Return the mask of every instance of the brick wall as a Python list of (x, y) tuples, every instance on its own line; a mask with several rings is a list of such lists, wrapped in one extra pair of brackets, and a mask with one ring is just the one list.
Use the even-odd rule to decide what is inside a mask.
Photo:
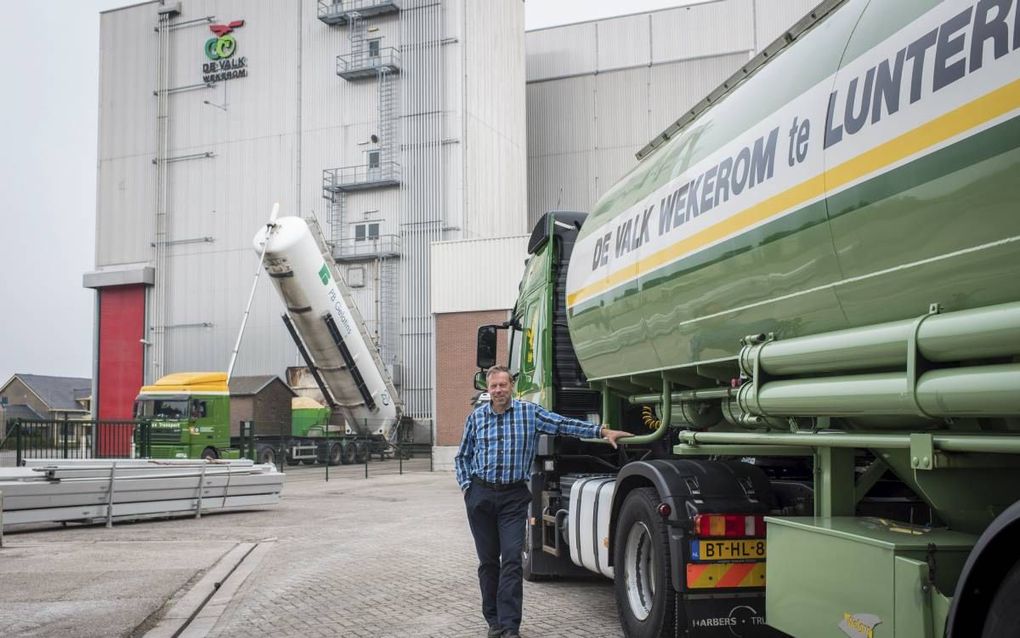
[[(473, 374), (478, 370), (475, 364), (477, 328), (482, 325), (503, 323), (509, 314), (506, 310), (437, 314), (435, 327), (436, 353), (436, 446), (458, 446), (462, 437), (464, 421), (471, 409), (470, 402), (476, 391), (473, 386)], [(506, 332), (500, 331), (497, 362), (505, 365), (507, 361)]]

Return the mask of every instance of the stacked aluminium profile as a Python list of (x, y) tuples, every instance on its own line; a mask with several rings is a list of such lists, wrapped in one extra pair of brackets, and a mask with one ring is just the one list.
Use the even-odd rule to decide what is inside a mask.
[(273, 505), (279, 502), (284, 476), (272, 464), (255, 464), (250, 461), (156, 460), (106, 459), (102, 460), (29, 460), (26, 467), (0, 469), (0, 490), (3, 494), (2, 526), (29, 523), (79, 521), (84, 522), (105, 522), (109, 526), (113, 521), (176, 516), (199, 516), (209, 513)]

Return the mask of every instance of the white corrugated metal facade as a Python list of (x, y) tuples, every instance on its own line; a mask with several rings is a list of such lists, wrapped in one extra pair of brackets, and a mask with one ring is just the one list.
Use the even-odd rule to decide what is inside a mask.
[[(425, 420), (432, 414), (434, 313), (511, 304), (517, 277), (495, 290), (464, 281), (463, 265), (496, 259), (523, 266), (525, 234), (545, 210), (585, 210), (636, 162), (634, 153), (808, 10), (817, 0), (725, 0), (523, 33), (523, 1), (519, 0), (183, 0), (138, 5), (102, 13), (96, 259), (98, 274), (127, 264), (155, 266), (156, 276), (146, 298), (146, 382), (173, 371), (226, 369), (257, 263), (250, 241), (277, 201), (283, 213), (317, 218), (329, 241), (412, 416)], [(264, 277), (256, 294), (235, 374), (283, 374), (285, 367), (302, 363), (280, 320), (281, 304)], [(233, 32), (247, 77), (205, 83), (202, 77), (211, 25), (244, 20)], [(337, 71), (367, 60), (354, 54), (374, 48), (398, 69), (359, 79), (342, 79)], [(369, 9), (339, 25), (320, 18), (338, 9)], [(372, 14), (376, 5), (398, 5), (398, 12)], [(458, 286), (436, 291), (436, 281), (458, 281)], [(180, 6), (160, 23), (159, 12)]]
[(432, 261), (433, 267), (430, 296), (433, 312), (437, 314), (508, 309), (514, 307), (519, 283), (523, 277), (529, 235), (507, 237), (437, 242), (432, 245)]
[(815, 6), (819, 0), (714, 0), (705, 3), (527, 32), (525, 42), (527, 52), (528, 198), (529, 225), (550, 209), (589, 211), (600, 195), (636, 164), (635, 153), (643, 146)]
[[(101, 14), (100, 121), (96, 272), (111, 271), (123, 263), (155, 265), (155, 282), (146, 297), (146, 381), (176, 371), (226, 369), (257, 264), (250, 241), (277, 201), (283, 214), (317, 218), (354, 290), (354, 296), (397, 380), (408, 414), (421, 420), (431, 417), (432, 312), (428, 301), (431, 242), (522, 233), (526, 231), (523, 6), (519, 0), (480, 3), (474, 0), (186, 0), (145, 3)], [(287, 366), (302, 363), (279, 317), (283, 306), (263, 276), (249, 318), (235, 374), (282, 374)], [(203, 72), (211, 27), (236, 21), (234, 61), (244, 58), (246, 76), (205, 83)], [(368, 69), (365, 78), (340, 78), (341, 70)], [(332, 12), (359, 11), (337, 22)], [(379, 60), (396, 64), (379, 74)]]

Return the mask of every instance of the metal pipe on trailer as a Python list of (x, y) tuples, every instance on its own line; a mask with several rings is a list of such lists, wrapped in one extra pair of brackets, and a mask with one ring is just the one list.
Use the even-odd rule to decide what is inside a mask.
[[(656, 396), (656, 401), (662, 405), (660, 425), (654, 432), (649, 434), (624, 437), (618, 440), (618, 444), (635, 445), (640, 445), (652, 443), (662, 438), (668, 428), (672, 417), (671, 382), (666, 379), (662, 379), (663, 388), (661, 394)], [(605, 424), (609, 411), (609, 388), (605, 384), (602, 389), (603, 404), (602, 415), (602, 423)], [(582, 439), (588, 442), (609, 443), (604, 439), (598, 438), (596, 439)]]
[(751, 376), (758, 372), (774, 376), (790, 376), (853, 371), (886, 369), (905, 366), (911, 356), (910, 347), (914, 342), (918, 354), (926, 361), (942, 363), (1020, 355), (1020, 301), (975, 309), (938, 314), (939, 308), (934, 304), (930, 312), (917, 318), (782, 340), (770, 340), (768, 335), (753, 335), (738, 357), (743, 374)]
[[(911, 449), (911, 435), (907, 434), (841, 433), (828, 432), (818, 433), (799, 433), (713, 432), (701, 432), (682, 430), (679, 434), (680, 443), (693, 447), (703, 444), (754, 444), (801, 447), (834, 448), (866, 448)], [(948, 452), (1020, 454), (1020, 435), (931, 434), (931, 441), (936, 450)]]

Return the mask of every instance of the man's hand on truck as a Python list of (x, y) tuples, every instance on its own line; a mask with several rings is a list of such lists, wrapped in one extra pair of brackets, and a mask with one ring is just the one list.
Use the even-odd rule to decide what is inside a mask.
[(600, 433), (600, 437), (608, 441), (609, 443), (614, 449), (618, 447), (617, 440), (621, 438), (635, 436), (629, 432), (618, 430), (613, 430), (606, 426), (602, 426)]

